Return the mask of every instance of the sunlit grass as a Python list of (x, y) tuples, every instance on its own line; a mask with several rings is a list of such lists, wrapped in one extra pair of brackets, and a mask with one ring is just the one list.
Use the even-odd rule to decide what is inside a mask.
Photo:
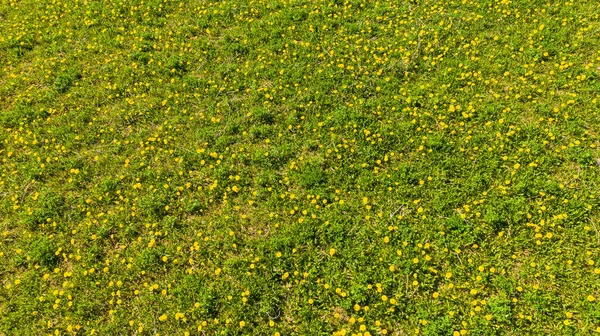
[(0, 335), (403, 335), (590, 334), (600, 331), (600, 239), (599, 192), (600, 5), (594, 1), (272, 1), (178, 1), (174, 0), (80, 1), (1, 0), (0, 9)]

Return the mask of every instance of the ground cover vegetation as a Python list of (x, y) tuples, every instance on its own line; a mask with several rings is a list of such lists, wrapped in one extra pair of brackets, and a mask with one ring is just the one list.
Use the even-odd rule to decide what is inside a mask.
[(166, 0), (0, 0), (0, 335), (523, 335), (527, 334), (586, 335), (600, 332), (599, 196), (600, 3), (596, 1), (484, 0), (420, 0), (398, 1), (324, 0), (188, 1)]

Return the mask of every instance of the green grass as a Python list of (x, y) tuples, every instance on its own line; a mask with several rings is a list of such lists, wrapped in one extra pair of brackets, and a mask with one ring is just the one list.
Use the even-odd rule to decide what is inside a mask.
[(600, 138), (600, 4), (596, 1), (463, 1), (457, 0), (365, 1), (55, 0), (0, 0), (0, 335), (525, 335), (586, 335), (600, 332)]

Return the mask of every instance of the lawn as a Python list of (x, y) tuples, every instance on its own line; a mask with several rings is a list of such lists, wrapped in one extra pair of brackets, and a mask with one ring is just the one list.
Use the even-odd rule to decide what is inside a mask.
[(549, 335), (589, 335), (600, 331), (600, 2), (589, 0), (405, 0), (399, 1), (329, 0), (0, 0), (0, 335)]

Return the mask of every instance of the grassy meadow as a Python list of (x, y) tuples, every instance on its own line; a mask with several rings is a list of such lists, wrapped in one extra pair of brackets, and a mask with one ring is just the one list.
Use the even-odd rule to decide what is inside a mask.
[(600, 2), (589, 0), (398, 0), (0, 0), (0, 335), (454, 335), (600, 335)]

